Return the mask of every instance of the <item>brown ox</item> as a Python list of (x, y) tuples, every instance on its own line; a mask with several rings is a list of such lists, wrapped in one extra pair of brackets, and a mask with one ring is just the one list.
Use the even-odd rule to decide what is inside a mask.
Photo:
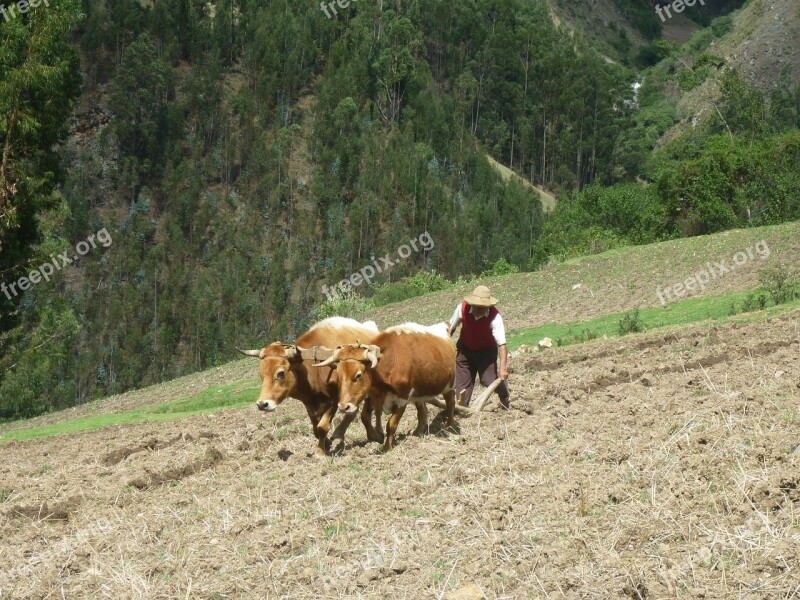
[[(297, 339), (295, 345), (285, 345), (278, 342), (269, 345), (260, 350), (239, 350), (242, 354), (260, 358), (259, 374), (262, 382), (257, 408), (262, 411), (269, 412), (274, 410), (289, 396), (300, 400), (304, 405), (311, 421), (314, 433), (318, 441), (315, 456), (324, 458), (328, 453), (330, 444), (327, 437), (339, 400), (338, 384), (336, 372), (311, 368), (314, 363), (315, 352), (312, 348), (321, 346), (334, 347), (340, 344), (363, 342), (370, 344), (379, 333), (376, 325), (372, 321), (362, 324), (351, 319), (333, 317), (319, 322)], [(347, 428), (356, 415), (346, 415), (331, 439), (343, 439)]]
[(416, 404), (420, 418), (416, 433), (422, 433), (427, 427), (427, 412), (425, 402), (440, 394), (445, 396), (447, 411), (447, 427), (454, 427), (455, 398), (454, 383), (456, 351), (447, 334), (447, 325), (443, 323), (432, 327), (409, 323), (384, 330), (368, 345), (358, 344), (342, 345), (335, 350), (333, 355), (318, 366), (335, 364), (339, 382), (339, 410), (349, 415), (353, 415), (367, 396), (372, 400), (364, 405), (361, 417), (370, 439), (380, 440), (384, 434), (374, 430), (370, 421), (371, 409), (378, 415), (383, 411), (392, 414), (387, 423), (385, 450), (391, 450), (395, 442), (395, 433), (408, 402)]

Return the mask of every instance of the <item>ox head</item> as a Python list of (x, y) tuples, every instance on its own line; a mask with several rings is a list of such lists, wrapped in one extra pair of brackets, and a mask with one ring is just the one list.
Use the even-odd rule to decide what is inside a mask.
[(380, 348), (374, 345), (350, 344), (339, 346), (335, 349), (331, 357), (315, 366), (322, 367), (335, 365), (339, 389), (339, 410), (346, 414), (357, 412), (358, 407), (369, 394), (372, 384), (372, 370), (377, 366), (380, 356)]
[(285, 398), (294, 393), (297, 385), (297, 374), (294, 368), (302, 362), (302, 349), (293, 345), (286, 345), (276, 342), (260, 350), (239, 350), (242, 354), (260, 359), (259, 375), (262, 381), (259, 397), (257, 401), (257, 409), (268, 412), (275, 410)]

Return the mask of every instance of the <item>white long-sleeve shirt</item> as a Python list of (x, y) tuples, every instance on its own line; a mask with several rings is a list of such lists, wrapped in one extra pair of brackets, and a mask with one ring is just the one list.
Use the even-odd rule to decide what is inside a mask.
[[(506, 343), (506, 337), (503, 319), (499, 312), (491, 323), (491, 328), (494, 339), (498, 346), (505, 345)], [(461, 324), (462, 320), (461, 313), (461, 303), (456, 308), (450, 320), (450, 331), (454, 331), (457, 326)], [(475, 317), (477, 321), (482, 318), (488, 318), (489, 313), (488, 312), (484, 315)], [(474, 315), (475, 314), (473, 305), (469, 305), (469, 312)]]

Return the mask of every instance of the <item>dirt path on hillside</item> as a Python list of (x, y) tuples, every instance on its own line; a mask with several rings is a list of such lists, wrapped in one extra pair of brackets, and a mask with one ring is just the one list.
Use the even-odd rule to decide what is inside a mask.
[[(792, 598), (800, 594), (800, 416), (800, 311), (766, 323), (715, 328), (691, 328), (667, 336), (648, 334), (555, 350), (516, 362), (511, 378), (513, 410), (459, 419), (461, 435), (400, 438), (397, 449), (386, 456), (366, 441), (361, 424), (352, 426), (343, 455), (319, 463), (310, 457), (313, 445), (301, 406), (289, 400), (279, 413), (267, 417), (249, 408), (164, 424), (146, 424), (6, 445), (0, 476), (0, 598), (482, 598)], [(399, 427), (406, 434), (416, 422), (411, 409)]]
[(513, 178), (524, 186), (536, 190), (539, 195), (542, 208), (544, 212), (550, 212), (555, 208), (557, 201), (554, 195), (548, 192), (541, 186), (535, 185), (509, 168), (497, 161), (487, 154), (486, 157), (488, 161), (498, 172), (504, 181), (508, 181)]

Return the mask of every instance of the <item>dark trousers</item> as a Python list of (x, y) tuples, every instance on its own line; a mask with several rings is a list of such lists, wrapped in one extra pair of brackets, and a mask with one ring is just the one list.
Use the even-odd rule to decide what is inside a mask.
[[(486, 388), (498, 378), (497, 367), (498, 352), (497, 347), (483, 350), (472, 350), (465, 348), (460, 342), (456, 345), (458, 351), (456, 360), (455, 381), (455, 389), (457, 398), (461, 391), (465, 389), (464, 405), (469, 406), (477, 375), (479, 375), (481, 383)], [(505, 381), (496, 388), (496, 392), (500, 398), (502, 404), (507, 406), (510, 393)]]

